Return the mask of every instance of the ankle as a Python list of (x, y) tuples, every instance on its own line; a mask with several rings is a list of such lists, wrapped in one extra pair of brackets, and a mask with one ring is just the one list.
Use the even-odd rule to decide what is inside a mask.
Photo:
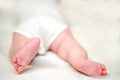
[(66, 55), (66, 59), (69, 61), (74, 59), (77, 58), (84, 60), (88, 59), (87, 53), (86, 50), (78, 45), (79, 46), (72, 46), (68, 51)]

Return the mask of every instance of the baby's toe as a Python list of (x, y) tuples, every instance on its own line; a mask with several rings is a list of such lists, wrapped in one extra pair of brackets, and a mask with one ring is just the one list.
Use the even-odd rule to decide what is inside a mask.
[(103, 65), (101, 66), (103, 70), (106, 70), (106, 67)]
[(101, 67), (102, 73), (100, 74), (104, 76), (105, 75), (107, 75), (106, 68), (102, 63)]
[(103, 76), (107, 75), (107, 72), (104, 70), (102, 74)]
[(14, 67), (18, 67), (18, 64), (16, 63), (13, 64)]
[(13, 66), (16, 62), (17, 64), (17, 58), (15, 56), (12, 60), (12, 61)]
[(17, 73), (21, 73), (24, 69), (24, 67), (23, 66), (19, 66), (18, 70), (17, 68)]
[(102, 76), (103, 74), (104, 69), (106, 69), (101, 65), (103, 64), (98, 64), (98, 70), (97, 74), (98, 76)]
[(102, 75), (102, 71), (103, 72), (101, 68), (99, 68), (98, 73), (98, 75)]

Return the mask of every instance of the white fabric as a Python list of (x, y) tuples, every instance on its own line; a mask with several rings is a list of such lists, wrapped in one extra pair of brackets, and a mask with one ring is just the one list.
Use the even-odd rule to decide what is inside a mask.
[[(120, 16), (120, 3), (119, 0), (63, 0), (63, 1), (66, 1), (66, 4), (69, 4), (69, 5), (65, 5), (64, 9), (68, 13), (66, 13), (70, 21), (72, 21), (74, 23), (72, 27), (72, 31), (80, 43), (87, 49), (88, 53), (90, 59), (100, 62), (106, 65), (108, 73), (110, 74), (107, 77), (93, 78), (92, 77), (89, 77), (76, 71), (69, 65), (67, 63), (60, 59), (58, 56), (53, 53), (49, 53), (43, 56), (39, 56), (35, 58), (35, 60), (33, 61), (32, 68), (30, 68), (27, 70), (23, 74), (17, 74), (14, 72), (13, 66), (9, 63), (8, 57), (7, 58), (5, 54), (8, 54), (10, 45), (11, 44), (12, 33), (11, 30), (8, 29), (14, 26), (14, 25), (10, 25), (10, 23), (13, 24), (13, 23), (10, 22), (13, 21), (14, 18), (11, 19), (10, 11), (13, 11), (8, 9), (8, 8), (2, 9), (3, 7), (0, 9), (4, 11), (5, 10), (10, 12), (7, 12), (9, 15), (6, 14), (6, 12), (4, 13), (5, 16), (2, 15), (0, 14), (0, 80), (120, 80), (120, 19), (119, 19), (119, 16)], [(25, 9), (23, 12), (27, 12), (29, 9), (26, 9), (27, 6), (31, 8), (31, 10), (34, 10), (33, 7), (28, 6), (30, 1), (31, 2), (31, 0), (27, 0), (28, 2), (26, 2), (26, 0), (16, 0), (20, 2), (20, 1), (23, 1), (24, 4), (28, 4), (27, 6), (20, 4), (19, 5), (21, 5), (21, 9)], [(11, 7), (8, 6), (8, 3), (11, 4), (12, 1), (15, 1), (15, 0), (1, 0), (0, 4), (1, 4), (0, 7), (1, 5), (8, 6), (10, 9)], [(40, 1), (40, 0), (34, 0), (34, 1)], [(15, 6), (13, 4), (9, 6)], [(6, 23), (3, 22), (4, 19)], [(6, 2), (3, 4), (3, 2)], [(36, 8), (39, 9), (39, 7)], [(16, 9), (16, 7), (14, 9)], [(17, 5), (18, 6), (18, 4)], [(36, 4), (35, 5), (36, 6)], [(20, 8), (19, 9), (20, 10)], [(28, 13), (29, 13), (30, 11)], [(7, 28), (7, 30), (6, 29)]]
[(20, 24), (18, 23), (19, 26), (14, 30), (15, 32), (25, 35), (25, 36), (30, 38), (32, 37), (36, 37), (40, 38), (41, 42), (40, 47), (38, 53), (43, 54), (46, 52), (50, 45), (55, 39), (59, 34), (67, 28), (67, 26), (64, 19), (63, 18), (61, 13), (60, 12), (60, 4), (61, 4), (60, 0), (38, 0), (40, 1), (36, 0), (21, 0), (16, 2), (18, 2), (17, 8), (16, 6), (17, 10), (18, 11), (16, 12), (21, 13), (20, 16), (20, 22), (21, 22)]
[(21, 34), (29, 38), (37, 37), (41, 40), (40, 47), (38, 53), (43, 54), (47, 51), (49, 47), (52, 43), (58, 36), (61, 32), (62, 32), (67, 28), (67, 24), (64, 23), (59, 17), (50, 15), (40, 14), (41, 15), (34, 16), (24, 21), (22, 21), (22, 23), (16, 28), (14, 32), (16, 32)]

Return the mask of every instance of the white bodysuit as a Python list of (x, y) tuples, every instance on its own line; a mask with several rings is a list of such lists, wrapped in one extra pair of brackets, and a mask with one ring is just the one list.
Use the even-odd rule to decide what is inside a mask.
[(37, 37), (41, 40), (40, 47), (38, 53), (40, 54), (44, 54), (48, 49), (52, 43), (62, 31), (64, 31), (67, 27), (67, 25), (64, 20), (59, 11), (60, 7), (58, 2), (57, 1), (59, 0), (21, 0), (19, 3), (17, 8), (18, 12), (21, 12), (20, 17), (21, 15), (21, 20), (17, 27), (14, 31), (15, 32), (16, 32), (25, 36), (29, 38)]
[(54, 40), (58, 37), (60, 33), (64, 31), (67, 27), (67, 25), (64, 21), (60, 13), (57, 11), (53, 9), (50, 9), (52, 10), (45, 13), (38, 13), (40, 14), (30, 16), (26, 19), (21, 21), (21, 22), (18, 27), (13, 31), (16, 32), (25, 36), (29, 38), (37, 37), (41, 40), (40, 47), (38, 53), (40, 54), (44, 54), (48, 49)]

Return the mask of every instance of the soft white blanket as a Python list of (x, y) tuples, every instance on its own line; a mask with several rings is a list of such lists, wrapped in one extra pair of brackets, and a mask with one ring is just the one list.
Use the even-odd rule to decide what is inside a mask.
[[(32, 63), (30, 68), (22, 74), (19, 74), (19, 75), (15, 73), (12, 66), (9, 61), (8, 57), (9, 47), (11, 42), (12, 34), (11, 27), (16, 20), (17, 19), (13, 18), (15, 15), (9, 12), (9, 10), (5, 10), (5, 14), (0, 14), (0, 25), (3, 27), (0, 27), (0, 66), (0, 80), (119, 80), (120, 78), (120, 28), (120, 4), (118, 0), (75, 0), (65, 0), (63, 6), (64, 6), (63, 10), (69, 21), (70, 20), (71, 21), (70, 25), (72, 25), (71, 30), (76, 39), (85, 47), (88, 53), (90, 59), (96, 61), (100, 62), (106, 65), (109, 74), (105, 77), (99, 78), (92, 78), (80, 73), (75, 70), (67, 63), (59, 58), (58, 56), (51, 52), (47, 52), (47, 54), (43, 56), (38, 55)], [(6, 6), (9, 8), (10, 9), (10, 7)]]

